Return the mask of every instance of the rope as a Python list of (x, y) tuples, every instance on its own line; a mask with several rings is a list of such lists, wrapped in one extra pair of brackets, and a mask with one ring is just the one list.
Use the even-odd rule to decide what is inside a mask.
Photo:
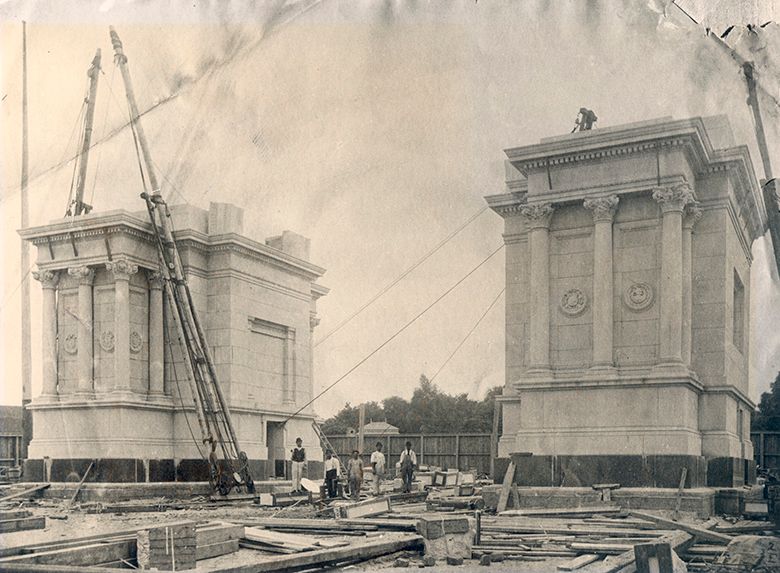
[(484, 259), (435, 300), (381, 344), (353, 366), (351, 368), (295, 412), (285, 418), (284, 423), (293, 418), (348, 376), (402, 333), (413, 324), (439, 302), (449, 294), (487, 262), (505, 246), (502, 244), (492, 252)]
[(479, 325), (498, 301), (505, 291), (505, 287), (504, 286), (495, 298), (473, 326), (448, 357), (436, 372), (430, 380), (431, 384), (439, 374), (461, 348), (466, 341)]
[(340, 323), (320, 340), (313, 344), (315, 348), (341, 329), (347, 324), (375, 302), (381, 297), (433, 255), (483, 213), (487, 210), (488, 206), (484, 206), (463, 223), (432, 249), (415, 262), (412, 266), (405, 270), (403, 273), (382, 289), (356, 311)]

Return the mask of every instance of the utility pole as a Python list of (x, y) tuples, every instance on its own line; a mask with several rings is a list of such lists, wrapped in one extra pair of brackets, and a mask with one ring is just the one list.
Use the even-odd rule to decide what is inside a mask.
[(77, 177), (75, 198), (72, 204), (68, 206), (68, 210), (65, 216), (86, 214), (91, 211), (92, 206), (84, 203), (84, 195), (90, 146), (92, 133), (96, 99), (101, 59), (101, 50), (97, 49), (96, 54), (88, 71), (87, 74), (90, 79), (90, 86), (87, 101), (87, 106), (84, 123), (84, 135), (82, 143), (81, 151), (78, 157), (79, 164), (78, 179)]
[[(32, 415), (28, 408), (32, 398), (31, 354), (30, 287), (28, 272), (30, 267), (29, 254), (29, 247), (26, 241), (22, 239), (21, 244), (20, 271), (21, 275), (21, 352), (22, 374), (22, 426), (21, 457), (27, 459), (28, 447), (32, 437)], [(22, 103), (22, 150), (20, 195), (21, 207), (21, 228), (27, 228), (29, 223), (28, 172), (29, 167), (28, 144), (27, 49), (26, 21), (23, 20), (23, 37), (22, 58), (23, 62)]]
[(364, 437), (365, 415), (365, 403), (361, 403), (359, 407), (359, 414), (358, 445), (357, 449), (362, 456), (364, 449)]

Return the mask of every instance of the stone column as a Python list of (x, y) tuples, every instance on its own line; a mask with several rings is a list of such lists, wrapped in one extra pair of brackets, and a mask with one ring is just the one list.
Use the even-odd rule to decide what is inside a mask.
[(702, 216), (701, 208), (694, 202), (685, 207), (682, 226), (683, 239), (682, 260), (683, 285), (682, 314), (682, 360), (686, 366), (690, 367), (692, 356), (692, 257), (692, 230), (695, 224)]
[(149, 321), (148, 326), (149, 330), (148, 337), (149, 383), (149, 398), (153, 400), (164, 396), (164, 353), (165, 349), (164, 328), (163, 283), (162, 276), (159, 271), (147, 271), (147, 277), (149, 284)]
[(56, 271), (40, 270), (32, 273), (33, 277), (41, 283), (43, 291), (42, 302), (42, 322), (41, 326), (42, 336), (42, 385), (41, 400), (54, 401), (58, 400), (57, 384), (58, 380), (57, 371), (57, 327), (56, 304), (56, 290), (60, 274)]
[(76, 394), (91, 395), (93, 391), (93, 373), (94, 369), (93, 350), (93, 292), (92, 287), (94, 279), (94, 270), (85, 265), (68, 268), (68, 274), (78, 280), (78, 313), (77, 320), (78, 324), (77, 335), (77, 377), (78, 381)]
[(543, 374), (550, 370), (549, 349), (550, 345), (549, 324), (549, 227), (554, 209), (550, 203), (541, 203), (533, 205), (524, 205), (520, 210), (526, 221), (529, 236), (530, 264), (529, 353), (529, 372)]
[(694, 200), (693, 192), (688, 184), (681, 184), (672, 187), (656, 188), (653, 192), (653, 197), (659, 204), (662, 211), (662, 251), (661, 274), (660, 327), (660, 364), (682, 364), (683, 280), (683, 254), (682, 217), (685, 206)]
[(593, 293), (592, 311), (593, 315), (593, 345), (592, 368), (597, 369), (613, 368), (613, 242), (612, 223), (619, 199), (616, 195), (594, 199), (586, 199), (583, 206), (593, 212), (594, 226), (594, 248)]
[(114, 392), (122, 392), (127, 393), (131, 391), (130, 384), (129, 311), (129, 278), (138, 271), (138, 267), (125, 259), (118, 259), (106, 264), (106, 268), (113, 274), (115, 282), (114, 327), (113, 333), (107, 332), (101, 333), (101, 346), (106, 350), (113, 350), (115, 362), (114, 375)]

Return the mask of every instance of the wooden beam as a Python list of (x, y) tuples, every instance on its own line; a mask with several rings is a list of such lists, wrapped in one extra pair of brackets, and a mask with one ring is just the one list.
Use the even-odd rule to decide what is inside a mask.
[(678, 489), (676, 498), (675, 507), (672, 518), (673, 521), (678, 521), (680, 518), (680, 512), (682, 501), (682, 497), (687, 475), (687, 467), (683, 467), (681, 472), (681, 476)]
[(588, 554), (578, 556), (574, 559), (558, 565), (556, 569), (563, 571), (573, 571), (585, 566), (599, 559), (600, 555)]
[(284, 555), (268, 559), (258, 563), (214, 569), (211, 573), (266, 573), (286, 571), (293, 569), (308, 567), (319, 567), (330, 564), (347, 561), (365, 560), (408, 549), (415, 549), (423, 546), (423, 538), (415, 534), (398, 533), (400, 534), (387, 534), (382, 538), (374, 539), (344, 547), (323, 549), (288, 555)]
[[(600, 563), (594, 565), (588, 569), (588, 573), (615, 573), (632, 564), (635, 562), (635, 555), (633, 547), (629, 550), (615, 556), (610, 557)], [(681, 531), (676, 531), (662, 538), (658, 541), (668, 543), (674, 551), (682, 551), (693, 542), (692, 536), (685, 532)]]
[(648, 513), (637, 511), (631, 511), (630, 514), (634, 517), (654, 522), (663, 529), (675, 529), (684, 531), (701, 539), (723, 544), (728, 544), (734, 537), (722, 533), (718, 533), (704, 528), (664, 518)]
[(134, 560), (136, 556), (136, 543), (134, 538), (120, 541), (105, 543), (96, 543), (85, 545), (9, 557), (0, 560), (0, 569), (5, 571), (7, 565), (16, 563), (56, 565), (87, 566), (97, 563), (116, 561), (122, 559), (129, 561)]
[(67, 565), (39, 564), (16, 563), (3, 563), (2, 573), (128, 573), (128, 568), (108, 567), (71, 566)]
[(591, 507), (551, 509), (520, 509), (510, 510), (503, 512), (503, 516), (523, 516), (546, 517), (571, 516), (575, 516), (599, 514), (600, 515), (621, 513), (621, 508), (614, 506), (593, 506)]
[(77, 486), (72, 496), (68, 502), (67, 501), (66, 507), (70, 507), (76, 500), (83, 484), (90, 472), (94, 466), (94, 459), (88, 467)]
[(5, 496), (0, 498), (0, 502), (2, 502), (20, 498), (23, 497), (32, 497), (33, 495), (50, 487), (50, 483), (46, 483), (29, 488), (17, 493)]
[(514, 461), (510, 461), (505, 474), (501, 489), (497, 506), (497, 512), (500, 513), (505, 511), (508, 503), (511, 487), (514, 482), (515, 471), (516, 467)]
[(32, 512), (25, 510), (12, 510), (10, 511), (0, 511), (0, 520), (18, 519), (32, 516)]
[(0, 533), (5, 533), (17, 531), (44, 529), (46, 526), (46, 517), (24, 517), (24, 518), (4, 520), (0, 521)]

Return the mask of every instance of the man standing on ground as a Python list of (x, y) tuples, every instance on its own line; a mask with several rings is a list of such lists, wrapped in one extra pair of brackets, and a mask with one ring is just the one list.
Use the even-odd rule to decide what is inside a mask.
[(306, 459), (305, 450), (302, 446), (302, 440), (299, 436), (296, 440), (296, 447), (292, 451), (292, 478), (293, 492), (297, 493), (301, 493), (301, 479), (303, 476), (303, 472)]
[(411, 442), (407, 441), (405, 445), (405, 449), (402, 451), (400, 459), (400, 468), (403, 481), (403, 491), (407, 493), (411, 492), (411, 486), (413, 479), (413, 472), (417, 464), (416, 454), (411, 448)]
[(326, 484), (328, 498), (335, 498), (337, 495), (337, 486), (340, 473), (340, 463), (331, 450), (327, 450), (324, 464), (325, 478), (325, 486)]
[(363, 479), (363, 464), (362, 459), (360, 459), (358, 450), (353, 450), (352, 455), (348, 463), (347, 469), (349, 482), (350, 495), (354, 501), (358, 501), (360, 497), (360, 491)]
[(384, 479), (386, 462), (384, 454), (382, 452), (382, 442), (376, 442), (376, 450), (371, 455), (371, 464), (373, 471), (373, 494), (378, 497), (381, 483)]

